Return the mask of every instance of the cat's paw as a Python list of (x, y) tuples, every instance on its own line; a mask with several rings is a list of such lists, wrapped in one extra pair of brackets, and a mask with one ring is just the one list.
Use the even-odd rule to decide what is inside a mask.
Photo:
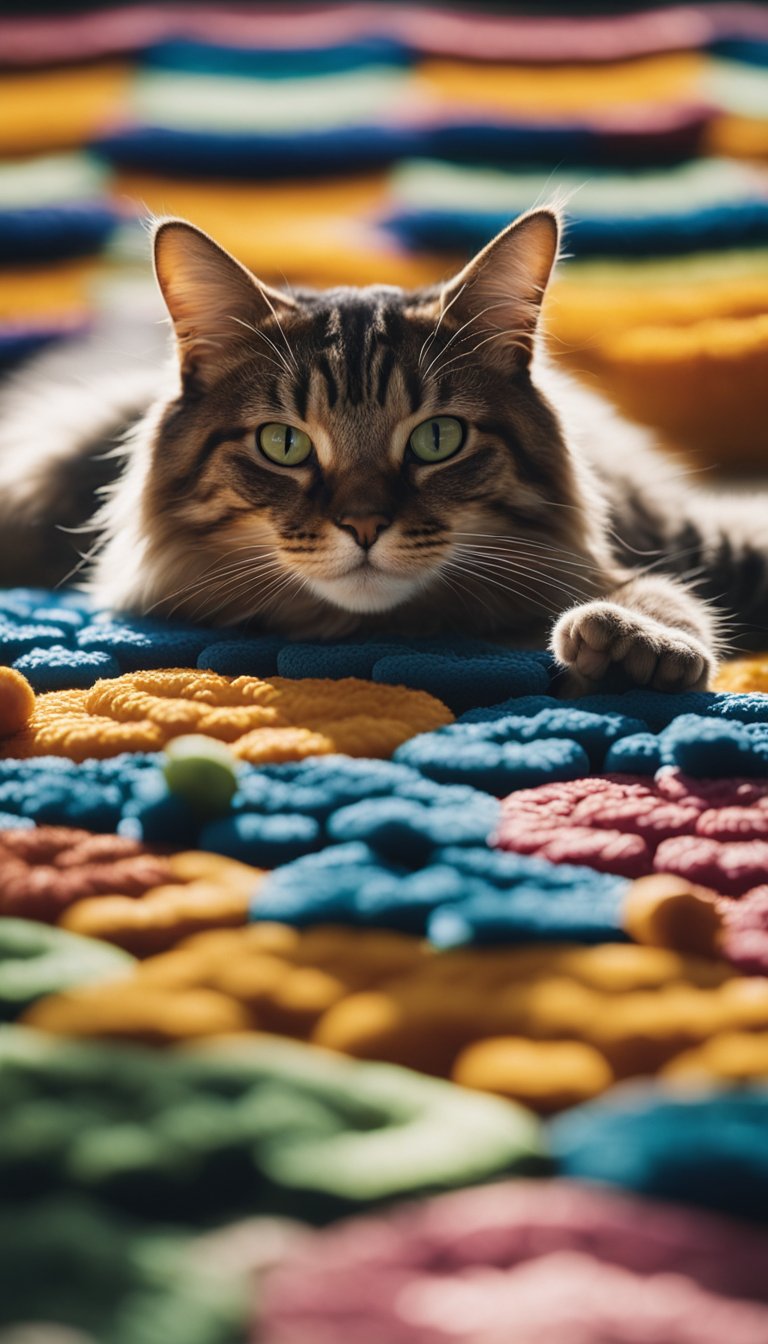
[(629, 683), (665, 691), (680, 691), (705, 688), (714, 670), (714, 659), (702, 641), (685, 631), (674, 629), (641, 613), (608, 601), (594, 601), (571, 609), (559, 618), (552, 633), (551, 648), (559, 662), (589, 683), (600, 681), (615, 668)]

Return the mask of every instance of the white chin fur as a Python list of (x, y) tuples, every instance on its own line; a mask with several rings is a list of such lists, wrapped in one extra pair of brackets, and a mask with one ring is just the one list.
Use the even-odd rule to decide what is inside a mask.
[(308, 586), (319, 597), (343, 610), (358, 613), (386, 611), (400, 605), (414, 594), (420, 586), (418, 580), (401, 579), (368, 569), (359, 571), (334, 579), (319, 579), (315, 577), (308, 579)]

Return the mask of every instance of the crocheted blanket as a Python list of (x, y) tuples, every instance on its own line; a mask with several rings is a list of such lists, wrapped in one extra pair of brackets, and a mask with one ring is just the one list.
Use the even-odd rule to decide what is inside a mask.
[[(57, 1266), (44, 1292), (47, 1313), (96, 1337), (113, 1326), (115, 1298), (88, 1289), (93, 1255), (121, 1282), (117, 1301), (154, 1319), (162, 1295), (204, 1341), (240, 1340), (254, 1279), (266, 1274), (259, 1310), (267, 1341), (360, 1340), (375, 1320), (383, 1340), (455, 1340), (454, 1298), (471, 1263), (464, 1339), (495, 1341), (490, 1322), (507, 1309), (561, 1337), (573, 1328), (573, 1308), (550, 1289), (575, 1296), (586, 1340), (609, 1328), (621, 1340), (653, 1294), (653, 1338), (683, 1341), (674, 1322), (694, 1319), (701, 1340), (762, 1338), (768, 1318), (763, 1274), (768, 1234), (737, 1220), (763, 1218), (768, 1192), (764, 1134), (768, 1106), (768, 663), (758, 658), (725, 668), (721, 690), (677, 696), (641, 691), (563, 702), (553, 698), (548, 657), (473, 641), (300, 643), (98, 613), (76, 596), (17, 589), (0, 595), (0, 1018), (0, 1075), (11, 1101), (0, 1122), (0, 1166), (21, 1205), (1, 1228), (36, 1281), (45, 1251)], [(491, 1181), (475, 1189), (347, 1229), (333, 1220), (383, 1202)], [(5, 1319), (32, 1318), (36, 1305), (0, 1255)], [(539, 1171), (539, 1183), (497, 1184), (516, 1171)], [(608, 1182), (614, 1192), (598, 1195), (571, 1179)], [(201, 1231), (246, 1218), (212, 1238)], [(531, 1250), (547, 1228), (547, 1255)], [(398, 1304), (418, 1295), (416, 1316)]]
[[(97, 613), (73, 593), (0, 592), (0, 1336), (46, 1344), (494, 1344), (682, 1344), (755, 1344), (768, 1338), (768, 657), (726, 666), (713, 692), (556, 698), (548, 656), (473, 640), (303, 642)], [(0, 16), (0, 368), (89, 330), (121, 369), (160, 317), (141, 219), (147, 210), (188, 216), (273, 284), (434, 284), (515, 213), (554, 195), (565, 206), (567, 256), (546, 296), (546, 322), (560, 360), (702, 466), (761, 467), (768, 412), (768, 16), (760, 4), (531, 6), (529, 15), (402, 5), (243, 6), (181, 3)]]

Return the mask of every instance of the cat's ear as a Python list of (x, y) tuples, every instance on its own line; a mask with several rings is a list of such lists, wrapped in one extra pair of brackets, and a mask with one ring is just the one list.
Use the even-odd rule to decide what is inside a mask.
[(233, 347), (247, 339), (248, 328), (289, 311), (296, 306), (288, 296), (263, 284), (203, 231), (181, 219), (170, 218), (160, 221), (154, 232), (154, 261), (156, 278), (175, 328), (182, 374), (185, 379), (203, 388), (213, 382)]
[(545, 291), (558, 254), (560, 239), (560, 221), (557, 212), (548, 208), (528, 212), (502, 231), (451, 280), (444, 287), (440, 296), (440, 313), (448, 313), (465, 328), (461, 347), (470, 342), (482, 360), (509, 367), (511, 363), (527, 366), (531, 357)]

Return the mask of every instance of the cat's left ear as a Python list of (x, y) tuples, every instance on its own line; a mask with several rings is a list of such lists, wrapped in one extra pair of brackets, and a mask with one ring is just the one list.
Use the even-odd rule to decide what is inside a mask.
[(262, 283), (203, 231), (181, 219), (170, 218), (160, 221), (154, 232), (154, 260), (156, 277), (175, 329), (183, 378), (202, 388), (212, 385), (220, 373), (233, 349), (248, 339), (248, 329), (286, 314), (296, 307), (290, 297)]
[(482, 360), (509, 367), (512, 362), (526, 367), (530, 361), (545, 291), (558, 255), (561, 229), (559, 216), (553, 209), (531, 210), (502, 231), (443, 288), (440, 297), (441, 313), (448, 313), (466, 329), (462, 343), (470, 342)]

